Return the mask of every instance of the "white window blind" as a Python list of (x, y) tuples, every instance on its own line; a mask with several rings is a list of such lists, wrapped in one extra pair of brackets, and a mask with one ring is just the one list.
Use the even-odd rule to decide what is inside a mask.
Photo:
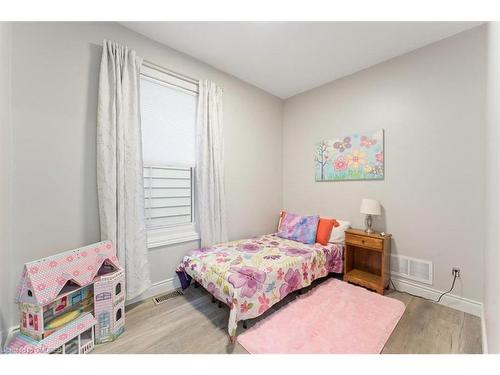
[(193, 170), (195, 163), (195, 136), (198, 94), (198, 86), (163, 71), (144, 66), (141, 68), (140, 91), (140, 101), (144, 170), (145, 207), (146, 223), (148, 230), (148, 243), (158, 245), (179, 242), (196, 238), (193, 207), (194, 191)]
[(189, 224), (193, 222), (193, 169), (189, 167), (183, 167), (152, 166), (144, 165), (144, 179), (146, 224), (148, 228), (154, 228), (165, 227)]
[(195, 134), (197, 107), (197, 95), (179, 88), (176, 88), (161, 81), (141, 75), (141, 95), (140, 99), (142, 136), (143, 142), (143, 156), (144, 164), (151, 165), (167, 165), (193, 167), (195, 163)]

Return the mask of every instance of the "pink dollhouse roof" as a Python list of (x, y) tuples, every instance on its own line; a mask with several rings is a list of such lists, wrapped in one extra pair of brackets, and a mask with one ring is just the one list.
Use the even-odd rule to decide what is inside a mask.
[(119, 269), (121, 268), (118, 261), (114, 247), (110, 241), (104, 241), (95, 244), (72, 250), (67, 251), (50, 257), (27, 263), (24, 266), (22, 278), (17, 293), (17, 302), (24, 300), (23, 296), (26, 289), (30, 289), (37, 304), (42, 305), (49, 303), (56, 299), (61, 290), (66, 284), (70, 280), (82, 287), (92, 283), (102, 265), (106, 260)]

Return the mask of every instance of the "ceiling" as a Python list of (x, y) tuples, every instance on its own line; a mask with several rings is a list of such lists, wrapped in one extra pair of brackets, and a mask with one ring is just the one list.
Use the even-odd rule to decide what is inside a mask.
[(124, 26), (191, 56), (284, 99), (434, 42), (479, 25), (482, 22), (122, 22)]

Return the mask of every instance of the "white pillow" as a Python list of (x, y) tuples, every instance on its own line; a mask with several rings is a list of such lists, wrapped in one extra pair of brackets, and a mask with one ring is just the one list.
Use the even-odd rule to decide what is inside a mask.
[(334, 227), (332, 230), (330, 238), (328, 242), (333, 243), (344, 243), (345, 239), (345, 230), (349, 229), (351, 225), (351, 222), (337, 219), (337, 221), (340, 225), (338, 227)]

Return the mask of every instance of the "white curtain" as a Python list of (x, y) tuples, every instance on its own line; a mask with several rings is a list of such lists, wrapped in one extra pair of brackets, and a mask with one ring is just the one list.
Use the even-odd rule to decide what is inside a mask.
[(224, 181), (223, 129), (222, 112), (222, 89), (212, 82), (203, 80), (200, 85), (197, 131), (197, 158), (196, 163), (197, 211), (197, 217), (201, 240), (201, 247), (210, 246), (217, 243), (227, 241), (227, 232)]
[(109, 41), (104, 41), (99, 81), (97, 124), (97, 177), (101, 238), (111, 240), (116, 248), (120, 263), (125, 268), (127, 299), (131, 299), (139, 295), (151, 286), (147, 249), (147, 237), (144, 216), (143, 168), (139, 104), (139, 76), (142, 59), (136, 56), (135, 51)]

